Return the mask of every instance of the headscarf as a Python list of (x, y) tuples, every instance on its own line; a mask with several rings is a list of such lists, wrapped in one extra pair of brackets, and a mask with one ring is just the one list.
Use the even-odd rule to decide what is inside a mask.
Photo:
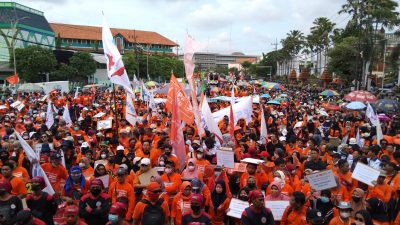
[(258, 190), (253, 190), (249, 193), (248, 198), (249, 205), (250, 204), (252, 204), (253, 200), (259, 198), (264, 197), (262, 192), (260, 191), (262, 190), (260, 190), (256, 189)]
[(216, 185), (220, 184), (222, 188), (222, 192), (217, 194), (216, 189), (215, 187), (214, 190), (211, 195), (212, 202), (214, 207), (214, 212), (217, 213), (217, 210), (220, 205), (223, 204), (223, 203), (227, 197), (226, 194), (226, 186), (224, 181), (222, 180), (220, 180), (216, 182)]
[[(182, 173), (182, 179), (190, 179), (197, 178), (199, 173), (196, 163), (194, 158), (190, 158), (188, 161), (187, 166)], [(195, 168), (194, 171), (189, 171), (188, 167), (189, 165), (189, 163), (192, 163), (193, 164)]]
[(78, 166), (73, 166), (72, 168), (71, 166), (70, 172), (65, 184), (64, 188), (67, 193), (69, 193), (71, 189), (72, 186), (73, 188), (74, 183), (71, 176), (72, 173), (81, 173), (80, 184), (80, 188), (83, 189), (84, 189), (85, 185), (85, 179), (82, 173), (82, 169)]
[(191, 199), (192, 195), (192, 193), (190, 190), (190, 194), (187, 196), (186, 197), (183, 193), (186, 187), (191, 186), (191, 183), (189, 181), (186, 181), (182, 182), (182, 183), (180, 187), (180, 196), (183, 201), (187, 201)]
[(272, 193), (267, 196), (266, 195), (266, 200), (275, 201), (284, 200), (288, 200), (289, 198), (289, 197), (282, 194), (281, 192), (282, 188), (281, 186), (281, 182), (275, 181), (273, 182), (272, 182), (270, 187), (272, 190), (272, 186), (273, 186), (277, 187), (278, 191), (278, 195), (277, 196), (273, 196)]
[(280, 175), (281, 181), (281, 188), (283, 188), (285, 184), (286, 181), (285, 180), (286, 177), (283, 171), (277, 170), (278, 171), (274, 171), (276, 172)]
[(43, 189), (47, 187), (47, 186), (43, 177), (41, 176), (36, 176), (32, 178), (31, 181), (32, 182), (36, 182), (40, 184), (40, 188)]
[(365, 225), (374, 225), (370, 214), (367, 210), (360, 210), (355, 213), (356, 214), (361, 214), (364, 219), (364, 221)]
[(358, 212), (360, 210), (366, 210), (365, 193), (362, 189), (358, 188), (357, 188), (353, 190), (353, 195), (359, 196), (361, 198), (359, 202), (356, 202), (351, 199), (351, 203), (350, 201), (353, 211), (351, 212), (351, 216), (354, 217), (357, 211)]
[(376, 220), (380, 222), (389, 222), (389, 219), (385, 212), (386, 212), (386, 210), (385, 203), (377, 198), (375, 197), (368, 199), (367, 202), (369, 206), (368, 210), (372, 218), (372, 219)]

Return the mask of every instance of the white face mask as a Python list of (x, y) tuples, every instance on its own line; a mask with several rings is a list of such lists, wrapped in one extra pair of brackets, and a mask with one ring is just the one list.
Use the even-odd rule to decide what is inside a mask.
[(165, 173), (170, 174), (172, 173), (172, 169), (170, 168), (166, 168), (165, 171)]
[(350, 217), (350, 212), (340, 212), (340, 217), (344, 219), (346, 219)]
[(197, 158), (200, 159), (204, 158), (203, 157), (203, 154), (197, 154)]
[(79, 162), (79, 167), (83, 168), (87, 165), (86, 164), (81, 162), (80, 164)]
[(355, 220), (355, 225), (365, 225), (365, 223), (364, 222), (356, 221)]
[(108, 156), (105, 154), (101, 154), (101, 158), (104, 159)]
[(195, 170), (195, 166), (188, 166), (188, 170), (190, 171), (194, 171)]

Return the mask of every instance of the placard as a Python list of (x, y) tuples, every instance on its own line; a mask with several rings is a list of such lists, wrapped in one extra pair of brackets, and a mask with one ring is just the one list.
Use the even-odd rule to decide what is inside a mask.
[(240, 219), (243, 212), (248, 206), (249, 208), (249, 204), (247, 201), (243, 201), (235, 198), (232, 198), (229, 207), (229, 209), (227, 214), (228, 216)]
[(7, 106), (3, 105), (0, 105), (0, 110), (5, 109), (7, 109)]
[(281, 221), (283, 214), (285, 210), (289, 205), (289, 201), (265, 201), (265, 206), (270, 209), (273, 215), (275, 221)]
[(109, 181), (110, 175), (108, 174), (98, 177), (95, 178), (98, 179), (99, 179), (103, 182), (104, 188), (108, 188), (109, 184)]
[(152, 177), (154, 177), (159, 176), (157, 171), (153, 168), (151, 169), (145, 173), (139, 175), (139, 180), (141, 185), (148, 185), (150, 182)]
[(221, 148), (216, 151), (217, 159), (217, 165), (226, 167), (227, 168), (234, 168), (234, 163), (235, 165), (234, 158), (234, 153), (231, 148)]
[(263, 163), (265, 161), (261, 160), (252, 158), (246, 158), (242, 160), (239, 162), (246, 163), (254, 164), (258, 165)]
[(93, 118), (99, 118), (107, 114), (103, 113), (105, 112), (101, 112), (97, 113), (94, 117), (93, 115)]
[(17, 108), (16, 107), (21, 104), (21, 102), (20, 101), (16, 101), (11, 104), (9, 105), (13, 108)]
[(97, 130), (109, 129), (112, 128), (112, 120), (110, 119), (106, 119), (108, 120), (101, 120), (97, 122)]
[(377, 180), (378, 176), (379, 178), (380, 171), (377, 170), (362, 163), (358, 162), (352, 174), (352, 178), (353, 178), (359, 181), (368, 185), (373, 186), (372, 182)]
[(17, 110), (20, 111), (26, 106), (22, 103), (20, 104), (16, 107)]
[(318, 191), (329, 189), (337, 186), (337, 184), (333, 174), (332, 170), (326, 170), (317, 173), (313, 173), (307, 176), (309, 182), (312, 188)]
[(235, 163), (234, 166), (234, 168), (230, 168), (226, 171), (231, 174), (234, 172), (238, 172), (241, 173), (246, 172), (246, 170), (247, 164), (245, 163)]

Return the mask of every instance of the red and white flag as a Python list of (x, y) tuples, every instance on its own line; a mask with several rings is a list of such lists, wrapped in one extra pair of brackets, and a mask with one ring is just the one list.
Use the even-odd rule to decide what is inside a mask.
[(132, 98), (133, 98), (133, 94), (132, 96), (128, 91), (126, 98), (126, 108), (125, 117), (128, 122), (133, 126), (136, 126), (137, 116), (134, 106)]
[(127, 74), (123, 63), (121, 55), (118, 49), (114, 43), (113, 37), (110, 29), (108, 26), (104, 14), (103, 16), (102, 40), (102, 42), (105, 56), (107, 64), (107, 68), (108, 76), (111, 82), (115, 84), (123, 86), (126, 90), (132, 94), (134, 94)]
[(176, 88), (172, 88), (172, 115), (171, 119), (170, 136), (170, 142), (173, 148), (173, 152), (177, 157), (180, 163), (180, 171), (184, 168), (186, 160), (186, 153), (183, 133), (182, 126), (183, 128), (182, 122), (179, 111), (180, 111), (179, 106), (178, 100), (178, 96)]

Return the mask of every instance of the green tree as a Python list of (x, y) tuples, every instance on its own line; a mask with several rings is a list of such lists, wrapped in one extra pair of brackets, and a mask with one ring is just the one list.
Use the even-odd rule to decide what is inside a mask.
[(123, 62), (126, 70), (131, 80), (132, 80), (134, 74), (138, 75), (138, 66), (136, 58), (134, 54), (131, 53), (127, 53), (123, 55)]
[(247, 75), (247, 72), (250, 67), (252, 64), (252, 63), (248, 61), (245, 61), (241, 63), (241, 65), (243, 68), (246, 75)]
[(69, 80), (76, 81), (80, 81), (84, 82), (87, 81), (87, 78), (95, 73), (97, 68), (96, 63), (92, 56), (91, 57), (90, 53), (84, 52), (76, 52), (69, 60), (69, 65), (77, 71), (76, 76), (73, 76), (69, 77)]
[[(286, 55), (285, 53), (286, 58), (285, 61), (289, 68), (287, 69), (288, 73), (293, 67), (293, 58), (302, 50), (304, 46), (305, 40), (304, 34), (301, 31), (297, 30), (293, 30), (288, 33), (287, 32), (287, 37), (285, 39), (281, 40), (283, 51), (287, 53)], [(288, 62), (289, 60), (290, 64), (286, 62)]]
[[(30, 46), (26, 48), (19, 48), (15, 50), (16, 59), (17, 65), (17, 71), (24, 80), (28, 82), (40, 82), (45, 80), (45, 74), (53, 72), (57, 63), (56, 59), (51, 49), (43, 48), (39, 46)], [(10, 60), (13, 62), (13, 59)]]
[(61, 49), (62, 41), (60, 34), (59, 32), (57, 36), (55, 39), (55, 48), (57, 49)]
[(78, 71), (73, 67), (69, 65), (62, 63), (61, 63), (58, 70), (52, 72), (50, 76), (50, 81), (55, 81), (66, 80), (70, 79), (70, 77), (75, 77)]

